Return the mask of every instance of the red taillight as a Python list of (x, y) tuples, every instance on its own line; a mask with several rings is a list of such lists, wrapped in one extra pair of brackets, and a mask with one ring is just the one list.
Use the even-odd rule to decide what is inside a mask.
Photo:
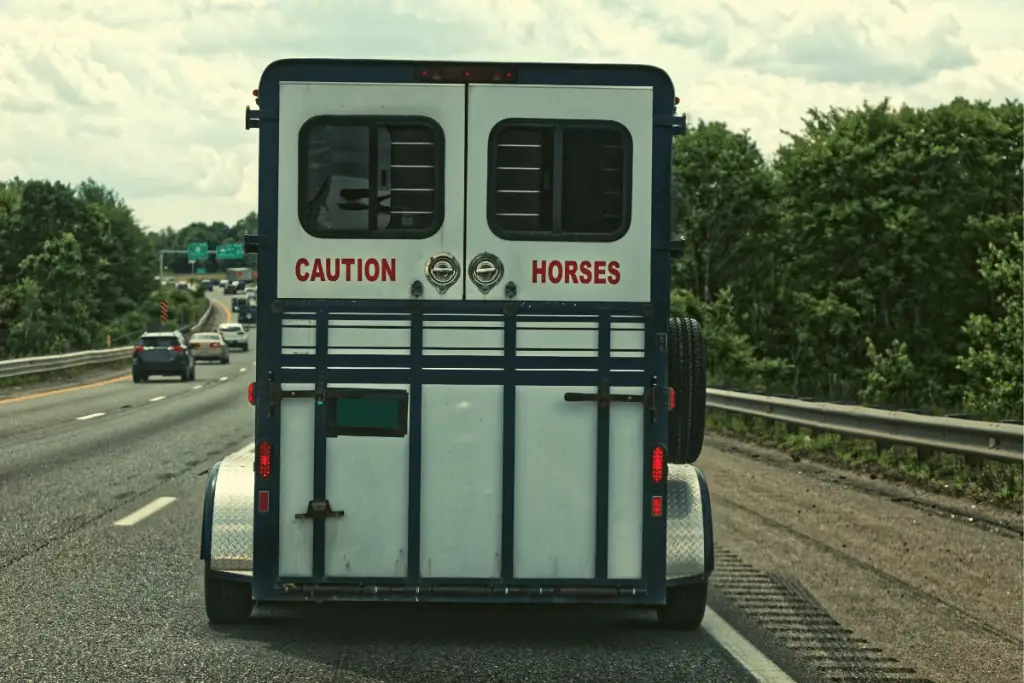
[(674, 388), (670, 388), (669, 397), (669, 411), (674, 410), (676, 403), (676, 396)]
[(180, 353), (183, 353), (185, 349), (182, 346), (176, 345), (172, 347), (172, 351)]
[(214, 342), (210, 344), (210, 348), (218, 348), (221, 346), (220, 343), (216, 342)]
[(270, 496), (269, 491), (259, 491), (258, 496), (258, 512), (264, 513), (269, 511), (269, 506)]
[(651, 513), (653, 517), (661, 517), (663, 513), (663, 500), (661, 496), (653, 496), (652, 498)]
[(652, 450), (651, 467), (651, 478), (654, 483), (660, 483), (664, 480), (665, 474), (665, 451), (663, 447), (659, 446), (655, 446)]
[(255, 405), (255, 383), (251, 382), (248, 386), (248, 401), (251, 405)]
[(143, 352), (144, 348), (143, 346), (139, 345), (140, 346), (136, 346), (134, 350), (135, 353), (139, 353)]
[(271, 446), (269, 442), (264, 441), (259, 444), (257, 455), (257, 470), (260, 477), (265, 479), (269, 477), (271, 473)]

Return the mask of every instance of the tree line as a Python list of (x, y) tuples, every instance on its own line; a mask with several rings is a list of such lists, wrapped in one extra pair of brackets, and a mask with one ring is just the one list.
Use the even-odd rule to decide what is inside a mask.
[(157, 264), (151, 241), (139, 225), (132, 210), (116, 192), (90, 179), (75, 186), (57, 182), (15, 179), (0, 183), (0, 240), (5, 248), (0, 251), (0, 358), (46, 355), (98, 348), (131, 344), (150, 322), (160, 321), (160, 302), (167, 299), (170, 319), (195, 321), (206, 307), (201, 294), (158, 287)]
[(745, 132), (732, 131), (721, 122), (702, 122), (675, 143), (674, 211), (678, 235), (685, 239), (686, 253), (674, 270), (673, 309), (702, 320), (708, 345), (709, 380), (718, 386), (896, 407), (917, 407), (1003, 419), (1021, 419), (1024, 345), (1022, 259), (1022, 104), (1014, 99), (997, 105), (960, 99), (933, 108), (893, 107), (888, 100), (854, 109), (812, 110), (769, 160)]
[(242, 244), (245, 234), (256, 234), (258, 230), (257, 213), (252, 212), (232, 225), (221, 222), (193, 222), (180, 228), (167, 227), (158, 232), (151, 232), (147, 234), (154, 251), (164, 251), (163, 265), (166, 273), (183, 274), (192, 273), (192, 267), (185, 252), (189, 243), (207, 243), (209, 251), (209, 260), (201, 265), (209, 272), (221, 272), (227, 268), (245, 266), (253, 266), (257, 263), (255, 255), (249, 255), (242, 259), (216, 261), (214, 254), (216, 246), (230, 244)]
[[(702, 122), (675, 141), (673, 207), (677, 235), (686, 239), (685, 257), (674, 265), (673, 309), (701, 320), (707, 337), (710, 381), (717, 386), (880, 405), (962, 411), (1000, 419), (1021, 417), (1024, 340), (1021, 137), (1022, 104), (1017, 99), (996, 105), (958, 99), (934, 108), (893, 107), (888, 100), (854, 109), (813, 109), (771, 158), (766, 158), (746, 132), (732, 131), (722, 122)], [(184, 251), (191, 242), (226, 245), (258, 231), (255, 211), (233, 224), (195, 222), (181, 228), (144, 233), (126, 203), (113, 191), (90, 180), (74, 188), (58, 183), (16, 180), (0, 185), (0, 234), (8, 247), (0, 256), (0, 356), (35, 355), (98, 347), (106, 334), (131, 337), (164, 297), (155, 280), (159, 250), (168, 250), (163, 263), (170, 272), (191, 272)]]

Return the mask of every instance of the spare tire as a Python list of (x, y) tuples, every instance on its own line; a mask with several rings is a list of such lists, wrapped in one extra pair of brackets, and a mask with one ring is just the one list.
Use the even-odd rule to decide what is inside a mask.
[(695, 462), (701, 453), (704, 439), (706, 408), (706, 361), (705, 344), (700, 325), (694, 318), (669, 318), (669, 384), (675, 393), (675, 406), (669, 415), (669, 438), (668, 461), (673, 464), (689, 464)]

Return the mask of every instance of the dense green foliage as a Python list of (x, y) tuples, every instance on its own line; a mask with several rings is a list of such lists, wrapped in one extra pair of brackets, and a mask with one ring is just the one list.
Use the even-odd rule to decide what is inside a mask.
[[(714, 385), (870, 403), (969, 411), (997, 418), (1021, 417), (1024, 343), (1022, 282), (1022, 105), (1016, 101), (997, 105), (959, 100), (932, 109), (892, 108), (887, 101), (853, 110), (810, 111), (802, 126), (768, 161), (745, 133), (732, 132), (722, 123), (703, 123), (676, 140), (674, 200), (676, 226), (687, 243), (685, 258), (675, 266), (674, 309), (702, 320), (709, 345), (709, 372)], [(91, 180), (75, 189), (55, 183), (14, 181), (0, 186), (0, 234), (8, 247), (0, 256), (0, 355), (32, 355), (101, 346), (107, 333), (123, 344), (159, 309), (159, 299), (169, 297), (173, 310), (190, 310), (192, 295), (158, 288), (154, 280), (159, 250), (183, 251), (190, 242), (206, 242), (212, 250), (258, 230), (255, 212), (230, 226), (217, 221), (144, 234), (121, 198)], [(166, 253), (164, 263), (167, 273), (189, 273), (185, 253)], [(243, 265), (244, 261), (214, 263), (211, 258), (207, 270)]]
[(129, 208), (115, 192), (89, 179), (75, 188), (60, 183), (14, 180), (0, 184), (0, 239), (5, 247), (0, 253), (0, 358), (41, 355), (104, 347), (108, 334), (113, 345), (127, 345), (142, 331), (148, 321), (159, 320), (161, 299), (168, 299), (171, 316), (184, 313), (190, 321), (205, 308), (202, 296), (159, 288), (156, 279), (156, 262), (151, 245)]
[(888, 101), (854, 110), (810, 111), (799, 133), (793, 133), (769, 163), (745, 133), (732, 132), (722, 123), (702, 123), (676, 143), (675, 212), (679, 232), (687, 241), (687, 254), (675, 271), (675, 309), (701, 319), (708, 339), (710, 381), (722, 386), (876, 404), (966, 411), (997, 418), (1021, 418), (1024, 343), (1022, 283), (1022, 103), (1013, 101), (998, 106), (959, 99), (934, 109), (892, 108)]

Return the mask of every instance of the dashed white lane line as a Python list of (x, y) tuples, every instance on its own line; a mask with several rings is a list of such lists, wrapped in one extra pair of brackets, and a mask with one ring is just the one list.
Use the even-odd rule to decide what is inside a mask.
[(176, 497), (160, 497), (140, 508), (134, 512), (114, 522), (114, 526), (132, 526), (161, 510), (175, 501)]
[(104, 412), (98, 412), (94, 413), (75, 418), (79, 421), (84, 421), (89, 420), (103, 416), (107, 413)]
[(710, 608), (706, 608), (705, 615), (701, 627), (716, 641), (742, 666), (760, 683), (796, 683), (793, 679)]
[(165, 396), (158, 396), (150, 399), (149, 398), (149, 402), (157, 402), (165, 399), (167, 397)]
[(202, 389), (204, 385), (200, 384), (193, 387), (192, 388), (193, 391)]
[(243, 373), (247, 370), (246, 369), (245, 367), (241, 367), (240, 369), (239, 367), (239, 373)]
[(228, 380), (228, 377), (226, 376), (221, 376), (218, 381), (222, 382)]

